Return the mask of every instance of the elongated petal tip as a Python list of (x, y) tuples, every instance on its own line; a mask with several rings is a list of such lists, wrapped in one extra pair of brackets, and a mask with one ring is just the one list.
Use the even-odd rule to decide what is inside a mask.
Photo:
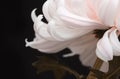
[(63, 57), (70, 57), (76, 55), (73, 51), (72, 53), (63, 55)]
[(109, 63), (107, 62), (103, 62), (102, 67), (101, 65), (100, 71), (105, 72), (105, 73), (108, 72), (109, 68)]
[(38, 9), (37, 8), (33, 9), (33, 11), (31, 13), (31, 17), (33, 21), (34, 23), (37, 17), (35, 13), (35, 11)]
[(27, 37), (25, 40), (26, 45), (25, 43), (25, 47), (26, 47), (30, 46), (27, 44), (29, 43)]

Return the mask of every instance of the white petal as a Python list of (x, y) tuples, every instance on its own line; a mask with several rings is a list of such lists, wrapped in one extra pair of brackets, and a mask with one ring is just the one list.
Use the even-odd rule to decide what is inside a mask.
[[(92, 2), (92, 0), (85, 0), (86, 2), (87, 9), (85, 10), (87, 10), (87, 14), (88, 18), (98, 21), (100, 21), (96, 13), (95, 8), (93, 5)], [(94, 5), (98, 3), (97, 2), (99, 0), (95, 0), (97, 1), (95, 3), (94, 1)]]
[(86, 9), (85, 0), (64, 0), (65, 3), (64, 6), (67, 10), (74, 14), (84, 17), (86, 17)]
[(53, 40), (57, 40), (62, 41), (71, 40), (79, 37), (92, 31), (93, 29), (78, 28), (72, 27), (70, 26), (72, 25), (67, 25), (63, 24), (63, 26), (61, 22), (61, 24), (55, 22), (58, 22), (53, 20), (52, 20), (47, 24), (41, 21), (43, 17), (44, 16), (40, 15), (37, 17), (34, 12), (33, 10), (32, 17), (36, 16), (34, 17), (36, 17), (34, 20), (34, 29), (37, 34), (38, 35), (43, 38), (46, 39)]
[(27, 42), (27, 41), (26, 39), (26, 43), (27, 48), (29, 46), (33, 48), (43, 52), (46, 53), (55, 53), (67, 47), (67, 46), (70, 42), (69, 41), (67, 42), (53, 41), (46, 40), (41, 38), (41, 40), (39, 37), (39, 40), (35, 40), (38, 38), (36, 38), (31, 42)]
[(107, 62), (103, 62), (102, 67), (101, 65), (100, 71), (104, 72), (108, 72), (109, 68), (109, 63)]
[(113, 52), (112, 47), (109, 40), (109, 32), (112, 30), (107, 30), (109, 31), (105, 32), (104, 36), (98, 41), (97, 46), (96, 53), (98, 57), (104, 61), (106, 61), (106, 62), (113, 59)]
[(86, 29), (84, 28), (85, 29), (81, 28), (82, 29), (78, 28), (80, 29), (73, 27), (70, 26), (69, 28), (69, 25), (63, 26), (65, 25), (58, 26), (60, 25), (56, 25), (55, 21), (50, 21), (49, 25), (48, 30), (51, 35), (51, 36), (60, 41), (65, 41), (79, 38), (80, 37), (83, 35), (84, 35), (92, 31), (94, 29)]
[(81, 61), (83, 65), (89, 66), (93, 66), (94, 63), (97, 57), (96, 58), (95, 52), (97, 40), (93, 34), (92, 33), (88, 34), (87, 34), (75, 40), (73, 40), (73, 42), (68, 46), (72, 51), (72, 53), (63, 55), (66, 57), (67, 56), (71, 56), (76, 54), (80, 55), (80, 61)]
[(110, 39), (114, 53), (115, 56), (120, 56), (120, 42), (118, 38), (118, 35), (115, 33), (117, 33), (117, 29), (115, 29), (110, 35)]
[[(34, 30), (36, 31), (43, 23), (41, 20), (43, 19), (43, 15), (36, 16), (35, 11), (37, 10), (35, 9), (34, 9), (31, 14), (31, 17), (34, 23), (34, 27), (35, 25)], [(44, 22), (44, 24), (45, 24), (45, 23)]]
[(94, 20), (88, 19), (90, 18), (80, 16), (73, 14), (65, 9), (66, 8), (60, 7), (59, 8), (57, 11), (57, 12), (60, 17), (60, 19), (62, 19), (64, 23), (69, 24), (67, 25), (72, 25), (73, 27), (80, 28), (93, 29), (105, 29), (106, 27), (98, 22)]
[(39, 15), (38, 18), (35, 13), (35, 11), (34, 9), (31, 15), (32, 15), (32, 18), (34, 22), (34, 27), (35, 35), (39, 37), (41, 37), (48, 40), (53, 40), (54, 41), (55, 40), (50, 34), (48, 31), (48, 24), (47, 24), (43, 22), (42, 21), (43, 15)]
[(33, 22), (35, 22), (35, 21), (37, 17), (35, 13), (36, 9), (34, 9), (31, 13), (31, 17)]
[(44, 3), (43, 8), (43, 13), (46, 19), (49, 21), (51, 20), (56, 12), (56, 5), (54, 0), (48, 0)]
[[(43, 17), (44, 16), (40, 15), (34, 19), (34, 29), (36, 36), (37, 34), (39, 38), (40, 37), (48, 39), (49, 37), (49, 40), (54, 40), (46, 30), (47, 30), (48, 25), (45, 23), (41, 21)], [(36, 14), (32, 14), (32, 17), (36, 16), (34, 15)]]
[(53, 37), (51, 35), (48, 31), (48, 24), (45, 24), (45, 23), (41, 21), (42, 22), (37, 22), (40, 24), (33, 27), (36, 29), (35, 32), (37, 34), (41, 37), (47, 40), (52, 40), (50, 41), (54, 40), (53, 41), (57, 40)]
[[(114, 0), (116, 1), (112, 0), (98, 0), (100, 2), (96, 5), (98, 6), (97, 9), (96, 7), (98, 16), (101, 20), (103, 24), (104, 23), (106, 26), (110, 25), (108, 26), (113, 26), (114, 24), (115, 17), (117, 13), (117, 9), (119, 1), (120, 0)], [(95, 1), (97, 0), (95, 0), (93, 0)], [(93, 4), (94, 4), (94, 3), (93, 2)]]

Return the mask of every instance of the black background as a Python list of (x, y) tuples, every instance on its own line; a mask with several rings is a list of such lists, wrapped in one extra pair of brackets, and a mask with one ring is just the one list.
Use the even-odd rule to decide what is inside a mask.
[[(41, 8), (43, 4), (46, 0), (21, 0), (11, 1), (12, 0), (7, 1), (5, 0), (1, 2), (1, 15), (0, 13), (1, 20), (1, 26), (0, 24), (1, 32), (1, 40), (2, 38), (1, 44), (2, 48), (1, 53), (1, 62), (3, 78), (0, 79), (7, 79), (7, 77), (11, 79), (52, 79), (48, 77), (50, 76), (43, 76), (46, 74), (42, 74), (42, 76), (40, 77), (37, 76), (34, 69), (31, 64), (36, 60), (35, 54), (41, 53), (34, 49), (28, 48), (25, 47), (25, 38), (28, 38), (30, 42), (34, 37), (33, 24), (33, 23), (31, 19), (31, 12), (34, 8), (38, 8), (37, 11), (38, 14), (42, 13), (42, 8)], [(78, 59), (78, 56), (73, 57), (75, 58), (61, 59), (66, 63), (72, 68), (79, 72), (80, 73), (82, 73), (87, 74), (88, 70), (87, 68), (82, 66)], [(65, 51), (69, 51), (71, 50), (65, 49)], [(63, 50), (62, 52), (64, 52)], [(82, 67), (82, 69), (80, 68)], [(80, 71), (81, 69), (81, 72)]]
[(4, 77), (0, 79), (33, 79), (37, 79), (35, 71), (31, 64), (36, 59), (34, 55), (36, 54), (33, 54), (39, 52), (35, 50), (30, 48), (26, 48), (25, 45), (25, 38), (28, 38), (30, 42), (34, 37), (34, 35), (33, 26), (32, 28), (33, 23), (31, 19), (31, 12), (34, 8), (38, 8), (38, 12), (41, 13), (42, 13), (41, 9), (42, 5), (45, 0), (44, 1), (40, 0), (7, 0), (3, 0), (5, 1), (1, 1), (1, 9), (0, 13), (1, 21), (2, 21), (0, 26), (1, 28), (1, 40), (2, 38), (1, 45), (2, 49), (1, 51), (1, 55), (2, 63), (1, 61), (2, 75)]

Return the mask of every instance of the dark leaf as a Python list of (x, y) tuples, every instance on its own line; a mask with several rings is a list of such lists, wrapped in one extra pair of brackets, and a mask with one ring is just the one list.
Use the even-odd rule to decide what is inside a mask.
[(40, 72), (51, 71), (53, 71), (56, 79), (62, 79), (63, 76), (67, 73), (74, 75), (76, 78), (76, 79), (80, 79), (84, 77), (82, 76), (75, 71), (66, 66), (65, 66), (62, 64), (61, 64), (56, 60), (46, 56), (41, 56), (37, 58), (40, 60), (38, 60), (32, 64), (36, 69), (38, 74), (40, 74)]
[(65, 74), (66, 74), (66, 71), (62, 69), (57, 69), (54, 71), (55, 79), (62, 79)]
[(105, 73), (101, 71), (95, 69), (91, 69), (91, 71), (95, 74), (92, 76), (94, 76), (99, 79), (104, 79)]
[(104, 73), (98, 70), (91, 69), (91, 70), (94, 74), (95, 77), (99, 79), (120, 79), (120, 56), (115, 56), (112, 61), (109, 61), (109, 71), (106, 73)]
[(114, 79), (111, 77), (115, 77), (113, 78), (116, 79), (118, 74), (120, 75), (120, 56), (115, 56), (112, 61), (109, 62), (109, 66), (110, 64), (109, 69), (109, 70), (107, 74), (106, 79)]

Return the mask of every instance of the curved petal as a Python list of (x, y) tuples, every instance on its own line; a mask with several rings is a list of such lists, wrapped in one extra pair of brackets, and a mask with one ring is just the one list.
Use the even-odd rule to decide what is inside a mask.
[(55, 0), (48, 0), (44, 3), (43, 8), (42, 10), (45, 17), (49, 22), (53, 17), (55, 13), (56, 9), (56, 5)]
[(47, 25), (50, 25), (43, 22), (42, 21), (43, 16), (41, 15), (40, 15), (37, 17), (35, 13), (35, 11), (34, 9), (31, 15), (32, 15), (32, 18), (34, 22), (34, 27), (35, 35), (39, 37), (37, 38), (41, 37), (48, 40), (53, 40), (53, 41), (57, 40), (53, 37), (51, 35), (48, 31), (48, 27), (50, 27)]
[(86, 17), (82, 17), (71, 13), (64, 8), (63, 7), (59, 7), (57, 11), (57, 13), (59, 16), (61, 20), (64, 20), (62, 21), (69, 25), (72, 25), (73, 27), (80, 28), (93, 29), (103, 29), (108, 28), (98, 22), (94, 20), (92, 20)]
[[(91, 0), (86, 0), (87, 12), (87, 14), (88, 18), (98, 21), (100, 21), (95, 10), (95, 8), (91, 2)], [(98, 3), (97, 0), (96, 1), (95, 3), (94, 1), (94, 5)]]
[(65, 25), (61, 26), (57, 25), (53, 22), (55, 21), (51, 21), (48, 28), (49, 33), (56, 39), (61, 40), (59, 41), (63, 41), (75, 39), (82, 36), (83, 35), (84, 35), (92, 31), (91, 29), (84, 29), (80, 28), (82, 29), (71, 28), (67, 26), (63, 26)]
[(45, 17), (48, 21), (52, 19), (52, 17), (50, 16), (48, 11), (49, 3), (50, 2), (46, 1), (43, 6), (43, 10), (42, 8), (43, 12), (43, 13)]
[(80, 61), (81, 61), (83, 65), (89, 66), (93, 66), (94, 63), (96, 59), (97, 58), (95, 54), (96, 44), (98, 40), (99, 39), (96, 39), (94, 35), (92, 33), (88, 33), (90, 34), (87, 34), (81, 37), (74, 40), (73, 41), (71, 44), (69, 44), (68, 48), (70, 48), (72, 52), (73, 53), (67, 54), (65, 54), (64, 57), (71, 56), (75, 55), (76, 54), (80, 55)]
[(43, 17), (42, 15), (36, 16), (35, 11), (36, 10), (33, 10), (31, 16), (34, 23), (34, 27), (35, 33), (36, 36), (32, 42), (27, 42), (27, 41), (26, 39), (26, 43), (27, 48), (29, 46), (40, 51), (45, 52), (51, 53), (55, 53), (67, 47), (68, 45), (71, 41), (62, 41), (64, 42), (60, 41), (59, 41), (53, 37), (51, 35), (48, 30), (48, 28), (49, 24), (47, 24), (41, 21)]
[[(49, 38), (51, 36), (47, 33), (45, 32), (47, 31), (43, 31), (47, 29), (45, 29), (47, 26), (47, 24), (41, 21), (43, 17), (43, 15), (36, 16), (35, 11), (34, 9), (31, 14), (32, 19), (34, 23), (34, 27), (35, 35), (39, 37), (46, 37)], [(42, 29), (42, 30), (41, 31), (41, 29)], [(45, 36), (43, 36), (43, 35), (44, 35)]]
[(120, 42), (118, 38), (117, 32), (118, 30), (116, 28), (115, 30), (111, 32), (110, 36), (110, 40), (114, 53), (115, 56), (120, 56)]
[(92, 31), (94, 29), (90, 29), (80, 28), (79, 29), (74, 27), (71, 27), (71, 25), (66, 25), (63, 23), (59, 24), (58, 21), (52, 20), (47, 24), (41, 21), (43, 17), (44, 16), (40, 15), (38, 17), (35, 15), (35, 11), (34, 9), (32, 13), (31, 16), (32, 14), (32, 18), (34, 21), (34, 29), (36, 33), (36, 34), (45, 39), (53, 40), (57, 40), (62, 41), (71, 40), (79, 37)]
[(52, 41), (46, 40), (41, 38), (40, 40), (40, 37), (38, 41), (36, 37), (32, 42), (28, 42), (26, 38), (26, 47), (30, 46), (31, 47), (45, 53), (56, 53), (61, 50), (67, 47), (67, 45), (71, 42), (66, 42)]
[(107, 62), (103, 62), (102, 67), (101, 65), (100, 71), (107, 72), (108, 72), (109, 68), (109, 63)]
[(112, 47), (110, 43), (109, 36), (109, 32), (110, 34), (111, 30), (109, 30), (106, 32), (105, 33), (102, 38), (98, 41), (97, 45), (96, 54), (98, 57), (104, 61), (106, 61), (106, 62), (113, 59), (113, 52)]
[(58, 40), (50, 34), (48, 30), (49, 24), (47, 24), (39, 20), (39, 16), (38, 15), (37, 21), (40, 21), (34, 24), (35, 33), (39, 35), (41, 37), (47, 40), (53, 41)]
[(36, 9), (34, 9), (31, 13), (31, 17), (33, 22), (35, 22), (37, 17), (35, 13)]
[(95, 4), (94, 8), (95, 7), (96, 7), (96, 11), (99, 18), (101, 19), (102, 23), (103, 23), (107, 26), (113, 26), (114, 24), (115, 17), (117, 13), (117, 8), (119, 4), (119, 0), (114, 0), (116, 1), (112, 0), (92, 0), (93, 2), (93, 6), (95, 1), (96, 3), (96, 1), (100, 3)]

